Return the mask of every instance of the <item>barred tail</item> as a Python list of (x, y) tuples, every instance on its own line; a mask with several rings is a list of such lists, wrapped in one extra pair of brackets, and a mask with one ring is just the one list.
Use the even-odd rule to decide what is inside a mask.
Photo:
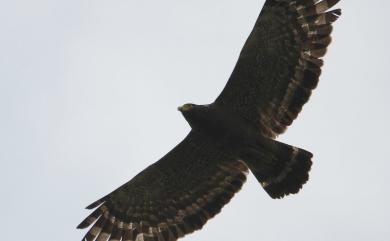
[(312, 163), (311, 159), (313, 155), (309, 152), (299, 148), (295, 147), (273, 140), (268, 139), (259, 149), (246, 149), (242, 154), (243, 159), (267, 193), (273, 198), (282, 198), (287, 195), (292, 194), (296, 194), (309, 179), (309, 173)]

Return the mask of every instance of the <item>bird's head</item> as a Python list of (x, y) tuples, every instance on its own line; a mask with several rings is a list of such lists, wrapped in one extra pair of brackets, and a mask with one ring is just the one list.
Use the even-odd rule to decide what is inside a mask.
[(189, 111), (193, 110), (196, 105), (194, 104), (188, 103), (182, 106), (178, 107), (178, 110), (184, 114), (185, 112), (189, 112)]
[(189, 103), (182, 106), (178, 107), (178, 110), (182, 113), (184, 117), (190, 125), (193, 128), (197, 126), (202, 125), (207, 120), (209, 105), (198, 105)]

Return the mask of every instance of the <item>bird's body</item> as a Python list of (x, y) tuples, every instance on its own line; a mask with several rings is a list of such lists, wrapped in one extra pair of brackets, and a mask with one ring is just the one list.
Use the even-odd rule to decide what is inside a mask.
[(191, 127), (191, 131), (183, 141), (158, 161), (148, 167), (126, 183), (111, 193), (88, 206), (88, 209), (97, 208), (77, 228), (84, 228), (94, 224), (83, 240), (139, 241), (143, 240), (172, 241), (201, 228), (210, 218), (214, 217), (242, 186), (250, 169), (265, 191), (273, 198), (281, 198), (287, 195), (297, 193), (308, 180), (308, 173), (312, 164), (312, 154), (305, 150), (276, 141), (276, 136), (284, 132), (289, 125), (296, 119), (303, 106), (308, 100), (312, 91), (317, 85), (326, 49), (330, 42), (331, 25), (342, 14), (339, 9), (327, 11), (340, 0), (267, 0), (251, 34), (244, 46), (236, 66), (225, 88), (215, 101), (208, 105), (187, 104), (178, 108)]
[(238, 149), (256, 142), (259, 139), (264, 138), (259, 131), (259, 129), (250, 122), (246, 120), (232, 111), (217, 104), (213, 103), (208, 105), (200, 105), (186, 104), (188, 105), (192, 105), (191, 110), (187, 111), (182, 111), (183, 115), (194, 131), (201, 133), (216, 142), (226, 146), (226, 148), (233, 149)]

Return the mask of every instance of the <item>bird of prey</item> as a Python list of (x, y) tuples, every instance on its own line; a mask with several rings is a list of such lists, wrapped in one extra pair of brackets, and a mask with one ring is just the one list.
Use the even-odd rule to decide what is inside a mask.
[(139, 241), (143, 240), (164, 241), (174, 241), (193, 231), (201, 229), (205, 223), (222, 209), (240, 189), (245, 181), (248, 170), (252, 172), (263, 188), (272, 198), (281, 198), (287, 195), (297, 193), (308, 179), (308, 173), (312, 164), (312, 153), (274, 140), (295, 120), (317, 85), (323, 63), (322, 59), (331, 40), (332, 23), (341, 15), (341, 9), (329, 10), (340, 0), (267, 0), (255, 25), (240, 54), (238, 61), (224, 89), (214, 102), (207, 105), (186, 104), (178, 108), (192, 129), (186, 138), (172, 150), (158, 161), (146, 168), (132, 179), (114, 191), (88, 206), (87, 209), (95, 209), (77, 228), (85, 228), (93, 224), (83, 240)]

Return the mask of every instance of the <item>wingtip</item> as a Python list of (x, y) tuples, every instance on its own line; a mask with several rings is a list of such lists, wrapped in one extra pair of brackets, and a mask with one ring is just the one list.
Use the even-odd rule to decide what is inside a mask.
[(81, 222), (79, 225), (77, 225), (76, 229), (83, 229), (87, 227), (84, 225), (83, 226)]
[(338, 8), (332, 11), (337, 15), (340, 16), (342, 15), (342, 9), (340, 8)]
[(84, 229), (91, 225), (91, 222), (88, 222), (86, 218), (85, 220), (84, 220), (79, 224), (77, 225), (76, 229)]
[(85, 207), (85, 209), (90, 210), (98, 206), (97, 204), (96, 206), (94, 202), (93, 204), (91, 204)]
[(84, 208), (90, 210), (96, 208), (105, 202), (105, 198), (106, 197), (102, 198), (94, 202), (86, 207)]

